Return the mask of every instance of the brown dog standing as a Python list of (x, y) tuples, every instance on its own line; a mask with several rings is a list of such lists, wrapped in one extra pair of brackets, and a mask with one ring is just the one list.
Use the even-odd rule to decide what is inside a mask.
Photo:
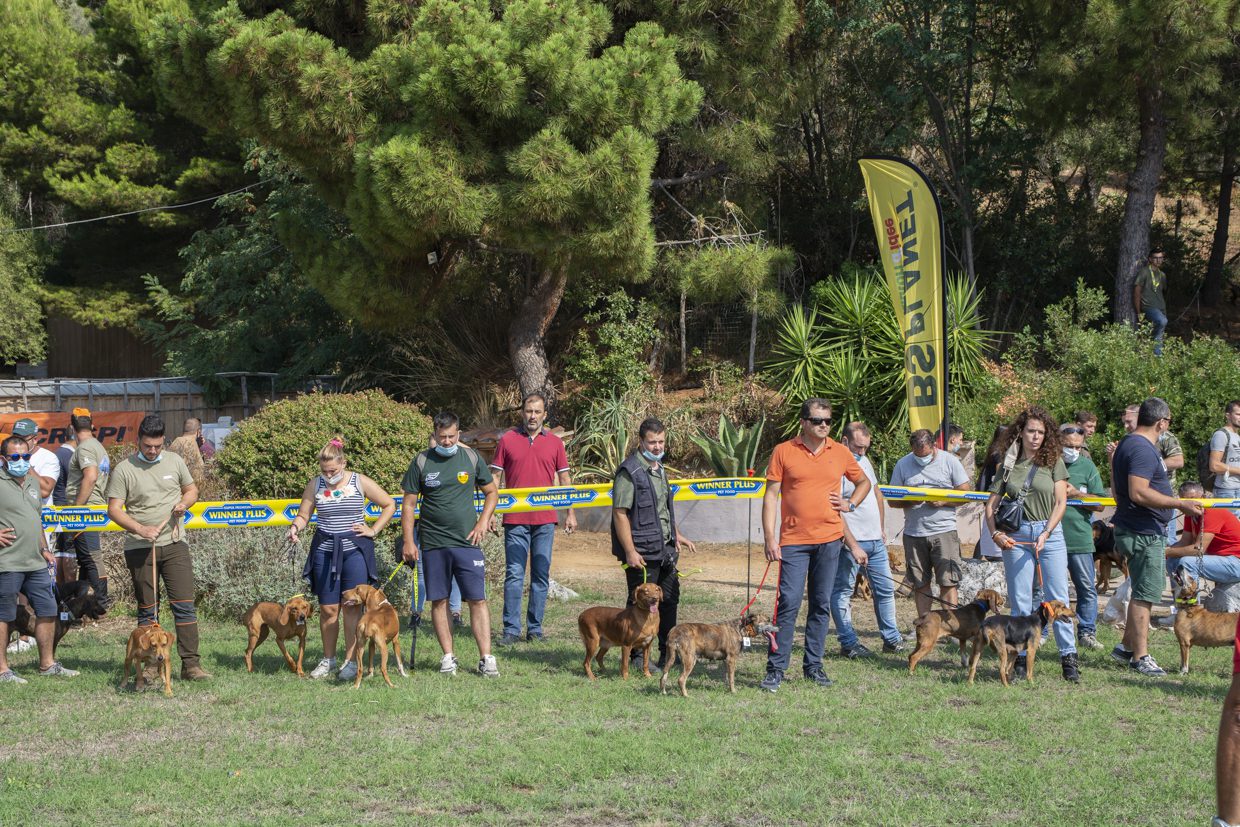
[(388, 644), (392, 644), (399, 673), (403, 677), (407, 676), (401, 658), (399, 639), (400, 622), (396, 611), (385, 596), (384, 592), (364, 583), (342, 593), (342, 604), (347, 605), (363, 605), (365, 610), (358, 623), (353, 653), (346, 653), (346, 662), (351, 659), (350, 654), (357, 659), (358, 668), (354, 688), (359, 688), (362, 679), (361, 654), (364, 643), (369, 642), (368, 676), (373, 676), (376, 643), (380, 651), (382, 676), (389, 687), (394, 687), (387, 670)]
[(676, 625), (670, 632), (667, 641), (667, 656), (660, 679), (660, 689), (665, 695), (668, 675), (678, 656), (682, 664), (682, 673), (678, 681), (681, 696), (687, 697), (686, 682), (699, 658), (710, 660), (725, 660), (729, 692), (735, 692), (734, 677), (737, 659), (743, 648), (743, 637), (754, 638), (778, 631), (778, 627), (771, 625), (769, 617), (753, 613), (748, 613), (739, 618), (716, 624), (684, 623)]
[(156, 623), (134, 629), (128, 641), (121, 684), (122, 689), (127, 685), (129, 671), (132, 665), (135, 672), (135, 691), (141, 691), (145, 684), (145, 677), (143, 673), (148, 661), (154, 660), (164, 683), (164, 696), (172, 697), (170, 677), (171, 671), (170, 648), (174, 640), (173, 635), (163, 629)]
[(620, 646), (622, 651), (620, 668), (621, 678), (628, 680), (630, 653), (635, 649), (641, 649), (643, 656), (643, 674), (651, 678), (649, 650), (658, 633), (659, 621), (658, 605), (662, 598), (662, 589), (653, 583), (644, 583), (634, 588), (634, 604), (624, 609), (605, 607), (593, 607), (581, 612), (578, 621), (579, 629), (585, 648), (584, 670), (591, 680), (596, 679), (590, 661), (595, 658), (601, 673), (603, 657), (611, 646)]
[[(302, 596), (295, 596), (283, 606), (273, 602), (258, 602), (245, 613), (243, 620), (249, 636), (245, 657), (247, 671), (254, 672), (252, 658), (257, 647), (265, 640), (270, 632), (274, 631), (277, 644), (290, 669), (300, 677), (304, 677), (303, 662), (307, 633), (307, 622), (313, 613), (313, 608)], [(293, 637), (299, 638), (299, 654), (295, 663), (286, 649), (284, 641)]]
[(953, 610), (937, 610), (926, 613), (914, 622), (917, 636), (917, 647), (909, 657), (909, 674), (913, 673), (918, 662), (931, 652), (938, 641), (945, 637), (958, 638), (962, 668), (968, 663), (964, 644), (975, 637), (982, 623), (990, 612), (997, 612), (1004, 603), (1002, 595), (992, 589), (983, 589), (978, 591), (974, 602)]
[(1189, 673), (1189, 655), (1192, 647), (1232, 647), (1235, 643), (1235, 634), (1240, 613), (1213, 612), (1198, 604), (1199, 587), (1195, 579), (1178, 571), (1172, 577), (1176, 590), (1176, 599), (1177, 610), (1173, 627), (1181, 650), (1181, 674)]

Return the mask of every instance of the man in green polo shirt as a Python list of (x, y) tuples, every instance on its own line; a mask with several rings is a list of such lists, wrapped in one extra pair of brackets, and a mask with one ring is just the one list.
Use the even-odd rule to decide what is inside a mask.
[(41, 519), (41, 498), (38, 484), (29, 476), (31, 447), (23, 437), (11, 436), (0, 443), (0, 452), (3, 456), (0, 472), (0, 683), (21, 684), (27, 682), (10, 669), (5, 650), (9, 637), (10, 624), (16, 619), (17, 597), (19, 592), (25, 595), (35, 616), (35, 638), (39, 653), (40, 675), (70, 677), (78, 675), (54, 660), (54, 636), (58, 607), (53, 581), (54, 558), (47, 547)]
[(1164, 332), (1168, 322), (1165, 297), (1167, 279), (1161, 267), (1165, 259), (1163, 251), (1155, 247), (1149, 254), (1148, 265), (1139, 272), (1133, 286), (1133, 305), (1136, 312), (1141, 313), (1152, 325), (1152, 334), (1155, 341), (1155, 355), (1161, 355)]
[[(1067, 550), (1068, 570), (1077, 595), (1076, 611), (1078, 620), (1077, 639), (1080, 644), (1091, 649), (1099, 649), (1103, 646), (1096, 640), (1097, 598), (1093, 552), (1094, 548), (1091, 520), (1092, 513), (1103, 511), (1102, 505), (1070, 506), (1066, 508), (1061, 524)], [(1104, 493), (1103, 484), (1096, 465), (1083, 451), (1085, 432), (1079, 424), (1064, 424), (1060, 433), (1063, 458), (1068, 470), (1069, 497), (1099, 496)]]

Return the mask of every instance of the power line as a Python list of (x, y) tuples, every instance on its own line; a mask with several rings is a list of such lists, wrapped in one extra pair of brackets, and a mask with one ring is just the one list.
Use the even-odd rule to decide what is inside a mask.
[(150, 212), (176, 210), (215, 201), (220, 198), (250, 190), (270, 183), (269, 179), (230, 191), (210, 196), (193, 201), (174, 205), (151, 207), (114, 214), (90, 218), (29, 227), (20, 227), (0, 228), (0, 233), (19, 232), (26, 232), (53, 229), (131, 216)]

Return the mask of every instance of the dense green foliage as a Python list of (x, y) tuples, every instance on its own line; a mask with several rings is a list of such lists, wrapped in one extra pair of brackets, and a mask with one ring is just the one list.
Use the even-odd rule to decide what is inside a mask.
[(414, 454), (427, 448), (431, 431), (430, 419), (419, 407), (393, 401), (378, 390), (355, 393), (312, 394), (270, 404), (242, 423), (215, 458), (218, 472), (239, 497), (299, 498), (308, 480), (318, 473), (318, 453), (336, 434), (344, 437), (350, 468), (365, 474), (390, 491), (395, 491)]

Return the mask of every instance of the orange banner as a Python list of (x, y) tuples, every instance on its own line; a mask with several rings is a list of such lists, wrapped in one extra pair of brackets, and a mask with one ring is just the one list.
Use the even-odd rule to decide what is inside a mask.
[[(11, 434), (15, 421), (25, 418), (33, 420), (39, 427), (38, 444), (53, 451), (72, 437), (69, 412), (32, 412), (0, 414), (0, 433)], [(145, 414), (133, 411), (100, 411), (93, 414), (92, 419), (96, 437), (105, 446), (124, 443), (137, 444), (137, 430)]]

